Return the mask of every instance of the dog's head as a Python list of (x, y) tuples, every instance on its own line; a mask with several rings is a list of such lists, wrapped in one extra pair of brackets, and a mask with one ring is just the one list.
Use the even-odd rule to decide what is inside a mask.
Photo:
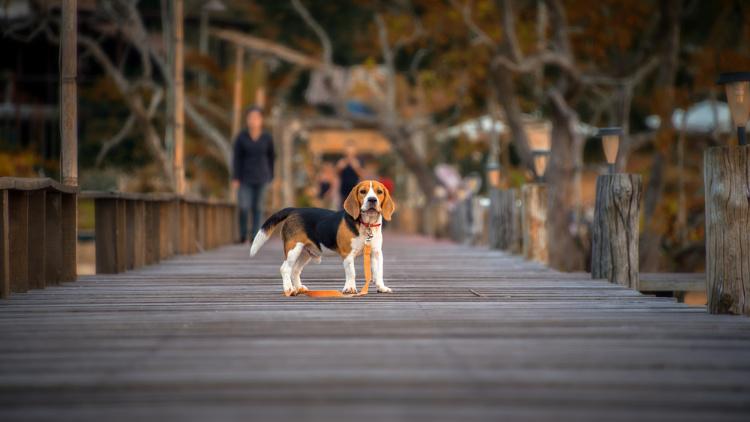
[(378, 212), (386, 221), (390, 221), (392, 215), (395, 210), (395, 204), (390, 195), (389, 191), (382, 183), (372, 180), (359, 182), (351, 191), (344, 203), (344, 210), (356, 220), (359, 218), (361, 213), (368, 212)]

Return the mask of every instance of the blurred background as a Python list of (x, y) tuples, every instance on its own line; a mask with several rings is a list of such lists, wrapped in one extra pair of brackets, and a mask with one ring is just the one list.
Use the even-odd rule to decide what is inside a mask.
[[(719, 72), (750, 69), (750, 3), (746, 1), (663, 0), (627, 2), (617, 0), (377, 1), (185, 1), (185, 160), (187, 192), (210, 198), (229, 198), (232, 142), (244, 123), (240, 111), (252, 104), (262, 107), (277, 152), (276, 171), (265, 210), (271, 211), (286, 205), (336, 207), (341, 198), (327, 196), (322, 187), (336, 185), (336, 164), (352, 147), (362, 167), (362, 176), (387, 181), (400, 206), (394, 226), (403, 231), (451, 237), (447, 214), (466, 197), (476, 198), (475, 221), (481, 221), (489, 189), (517, 187), (533, 179), (532, 143), (551, 142), (550, 162), (545, 178), (550, 188), (551, 266), (568, 271), (587, 270), (596, 176), (607, 169), (596, 129), (617, 125), (624, 128), (616, 168), (644, 176), (640, 271), (702, 271), (704, 262), (704, 221), (702, 153), (708, 146), (736, 142), (723, 88), (715, 84)], [(79, 158), (81, 190), (172, 191), (173, 126), (167, 117), (174, 81), (167, 70), (174, 55), (169, 40), (173, 1), (79, 0)], [(59, 177), (59, 1), (0, 0), (0, 175)], [(93, 227), (91, 208), (81, 204), (81, 228)], [(479, 228), (466, 242), (482, 243), (487, 235)]]

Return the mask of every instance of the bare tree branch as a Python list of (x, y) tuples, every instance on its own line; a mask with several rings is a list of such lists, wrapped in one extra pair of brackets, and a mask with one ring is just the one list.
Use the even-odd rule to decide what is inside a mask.
[(321, 43), (323, 51), (322, 56), (324, 63), (328, 66), (333, 66), (333, 52), (331, 40), (326, 32), (323, 28), (313, 17), (307, 8), (302, 3), (300, 0), (292, 0), (291, 2), (294, 9), (317, 36)]

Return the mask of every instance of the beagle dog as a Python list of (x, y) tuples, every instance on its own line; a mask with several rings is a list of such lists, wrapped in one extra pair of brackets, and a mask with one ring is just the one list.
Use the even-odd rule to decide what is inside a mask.
[(318, 264), (321, 260), (322, 246), (335, 251), (342, 257), (346, 280), (342, 292), (352, 294), (356, 293), (354, 258), (361, 254), (366, 243), (370, 243), (372, 275), (379, 293), (389, 293), (393, 291), (383, 282), (382, 220), (390, 221), (395, 208), (395, 204), (385, 186), (379, 182), (370, 180), (358, 183), (349, 194), (344, 203), (344, 211), (338, 211), (316, 208), (285, 208), (270, 216), (264, 223), (254, 239), (250, 251), (250, 257), (255, 256), (264, 243), (270, 238), (276, 228), (280, 225), (284, 249), (285, 259), (280, 268), (283, 284), (283, 292), (287, 297), (307, 292), (307, 287), (302, 284), (300, 276), (305, 265), (314, 259)]

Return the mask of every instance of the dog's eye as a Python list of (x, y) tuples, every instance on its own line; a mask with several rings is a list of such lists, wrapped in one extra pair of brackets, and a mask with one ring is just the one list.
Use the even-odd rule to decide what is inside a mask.
[(383, 194), (383, 191), (379, 189), (376, 193), (379, 194)]
[(360, 190), (359, 193), (364, 195), (365, 194), (368, 192), (365, 190)]

